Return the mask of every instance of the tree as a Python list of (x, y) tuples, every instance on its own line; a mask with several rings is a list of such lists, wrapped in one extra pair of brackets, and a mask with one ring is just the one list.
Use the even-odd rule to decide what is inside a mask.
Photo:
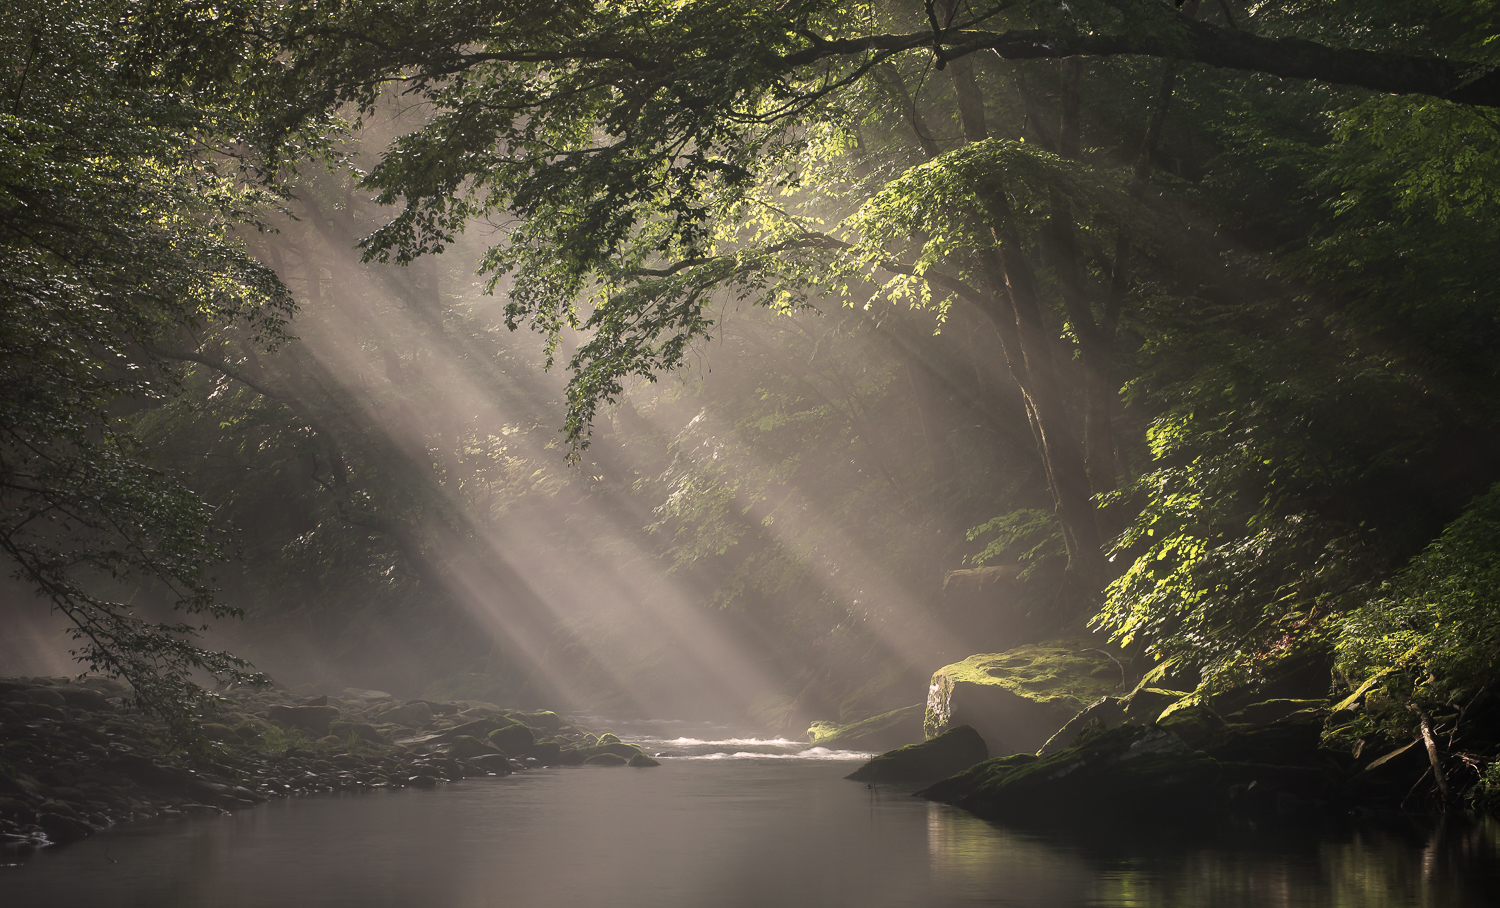
[[(194, 83), (206, 73), (176, 72), (156, 40), (168, 10), (79, 0), (65, 3), (27, 3), (15, 8), (0, 47), (5, 112), (0, 117), (0, 267), (0, 495), (0, 542), (18, 576), (71, 622), (76, 657), (85, 667), (130, 681), (139, 703), (184, 733), (205, 701), (194, 675), (200, 672), (225, 680), (255, 680), (247, 664), (225, 653), (203, 650), (193, 640), (205, 616), (228, 617), (235, 611), (215, 601), (205, 566), (223, 557), (223, 539), (210, 510), (177, 480), (152, 467), (131, 429), (130, 413), (173, 393), (176, 373), (151, 351), (182, 334), (233, 323), (248, 343), (274, 346), (283, 336), (292, 303), (273, 274), (247, 257), (231, 231), (250, 222), (260, 193), (246, 190), (231, 149), (242, 125), (229, 98)], [(195, 52), (230, 51), (210, 20), (200, 18)], [(152, 620), (136, 610), (162, 597), (187, 620)]]
[[(1233, 3), (913, 4), (712, 2), (575, 5), (549, 17), (524, 4), (346, 5), (333, 21), (315, 6), (285, 8), (285, 62), (265, 96), (286, 99), (269, 119), (272, 139), (342, 102), (367, 109), (389, 87), (426, 103), (432, 118), (394, 143), (366, 181), (401, 212), (364, 241), (369, 256), (407, 261), (443, 249), (473, 216), (513, 218), (483, 267), (508, 283), (508, 320), (543, 331), (551, 350), (571, 326), (588, 333), (571, 361), (569, 433), (581, 445), (601, 404), (619, 397), (629, 376), (650, 378), (679, 365), (691, 344), (715, 331), (707, 302), (725, 294), (785, 307), (833, 291), (862, 306), (885, 297), (934, 309), (967, 302), (989, 319), (1024, 402), (1069, 556), (1066, 612), (1086, 616), (1121, 570), (1102, 619), (1126, 638), (1137, 634), (1210, 663), (1223, 653), (1265, 655), (1333, 611), (1328, 588), (1344, 594), (1412, 552), (1409, 540), (1367, 560), (1324, 555), (1337, 539), (1358, 543), (1399, 522), (1400, 508), (1339, 510), (1378, 477), (1408, 477), (1433, 461), (1413, 454), (1426, 417), (1408, 394), (1417, 372), (1381, 356), (1407, 316), (1362, 308), (1383, 295), (1338, 259), (1371, 260), (1369, 238), (1382, 230), (1380, 180), (1392, 174), (1411, 202), (1443, 169), (1410, 160), (1435, 134), (1420, 127), (1393, 169), (1324, 156), (1361, 152), (1360, 118), (1383, 103), (1480, 124), (1496, 101), (1492, 12), (1466, 4), (1314, 2), (1243, 8)], [(1356, 378), (1355, 444), (1339, 446), (1337, 433), (1290, 434), (1328, 407), (1274, 373), (1277, 364), (1318, 386)], [(1404, 336), (1412, 355), (1428, 358), (1453, 338), (1448, 332)], [(1223, 608), (1222, 592), (1242, 567), (1264, 570)], [(1138, 463), (1154, 458), (1157, 469), (1116, 499), (1111, 494)], [(1128, 506), (1144, 510), (1108, 563), (1104, 543), (1129, 519)], [(1182, 93), (1193, 107), (1175, 143), (1164, 133)], [(1135, 416), (1119, 413), (1114, 393), (1133, 377)], [(1440, 257), (1412, 256), (1405, 286)], [(1157, 418), (1150, 440), (1117, 430)], [(1441, 525), (1445, 507), (1434, 505), (1416, 525)], [(1479, 288), (1483, 269), (1465, 268), (1464, 286)], [(1269, 550), (1255, 543), (1262, 530), (1285, 542)], [(1348, 572), (1310, 570), (1322, 558)], [(1454, 428), (1456, 406), (1434, 420)]]

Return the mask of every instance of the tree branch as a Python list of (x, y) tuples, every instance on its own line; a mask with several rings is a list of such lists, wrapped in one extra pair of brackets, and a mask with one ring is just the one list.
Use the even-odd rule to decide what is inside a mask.
[[(1500, 107), (1500, 68), (1477, 62), (1332, 46), (1294, 37), (1264, 37), (1175, 14), (1169, 28), (1155, 33), (1074, 35), (1032, 30), (1016, 30), (998, 33), (979, 30), (947, 30), (939, 37), (947, 61), (987, 49), (1006, 59), (1058, 59), (1077, 56), (1110, 56), (1133, 55), (1176, 59), (1218, 67), (1367, 88), (1387, 94), (1420, 94), (1475, 106)], [(932, 46), (932, 32), (901, 35), (884, 34), (828, 41), (782, 58), (784, 65), (795, 68), (833, 57), (863, 54), (873, 51), (900, 51)]]

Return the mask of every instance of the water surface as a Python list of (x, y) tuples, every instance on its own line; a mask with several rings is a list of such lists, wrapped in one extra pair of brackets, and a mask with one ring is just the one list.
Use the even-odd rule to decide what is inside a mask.
[(930, 908), (973, 906), (1422, 906), (1462, 907), (1500, 905), (1500, 827), (1495, 824), (1318, 821), (1306, 818), (1146, 829), (1107, 827), (1079, 818), (1068, 831), (1019, 830), (984, 822), (958, 810), (910, 798), (905, 791), (844, 781), (861, 755), (699, 730), (635, 736), (649, 751), (667, 754), (659, 768), (582, 767), (540, 770), (444, 785), (433, 791), (395, 790), (283, 800), (237, 813), (116, 829), (69, 847), (0, 860), (0, 906), (187, 908), (287, 905), (372, 908), (476, 908), (570, 906), (633, 908), (892, 906)]

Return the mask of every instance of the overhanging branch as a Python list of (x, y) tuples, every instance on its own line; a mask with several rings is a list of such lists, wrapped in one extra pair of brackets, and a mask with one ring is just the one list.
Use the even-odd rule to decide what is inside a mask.
[[(1294, 37), (1265, 37), (1180, 16), (1157, 34), (1069, 34), (1030, 30), (995, 32), (979, 30), (948, 30), (938, 39), (946, 61), (988, 49), (1006, 59), (1053, 59), (1080, 56), (1102, 57), (1132, 55), (1184, 60), (1210, 66), (1360, 87), (1388, 94), (1419, 94), (1475, 106), (1500, 107), (1500, 68), (1484, 63), (1333, 46)], [(787, 67), (800, 67), (831, 57), (931, 47), (934, 35), (926, 32), (901, 35), (876, 35), (826, 41), (782, 58)]]

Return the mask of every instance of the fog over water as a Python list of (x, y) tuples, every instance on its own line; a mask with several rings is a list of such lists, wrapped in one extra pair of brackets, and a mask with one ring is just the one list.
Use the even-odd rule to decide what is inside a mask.
[(630, 908), (878, 906), (932, 908), (967, 905), (1071, 906), (1363, 906), (1487, 906), (1500, 882), (1500, 828), (1494, 823), (1403, 821), (1352, 823), (1286, 818), (1258, 822), (1136, 827), (1127, 835), (1107, 826), (1073, 825), (1071, 830), (1002, 828), (957, 809), (912, 798), (901, 787), (871, 787), (842, 779), (864, 755), (815, 749), (791, 740), (732, 736), (715, 738), (713, 728), (689, 726), (690, 734), (626, 735), (663, 758), (659, 769), (548, 769), (449, 784), (432, 791), (398, 790), (277, 801), (233, 814), (119, 828), (65, 849), (9, 858), (0, 870), (0, 897), (6, 904), (64, 906), (362, 906), (573, 906), (602, 903)]

